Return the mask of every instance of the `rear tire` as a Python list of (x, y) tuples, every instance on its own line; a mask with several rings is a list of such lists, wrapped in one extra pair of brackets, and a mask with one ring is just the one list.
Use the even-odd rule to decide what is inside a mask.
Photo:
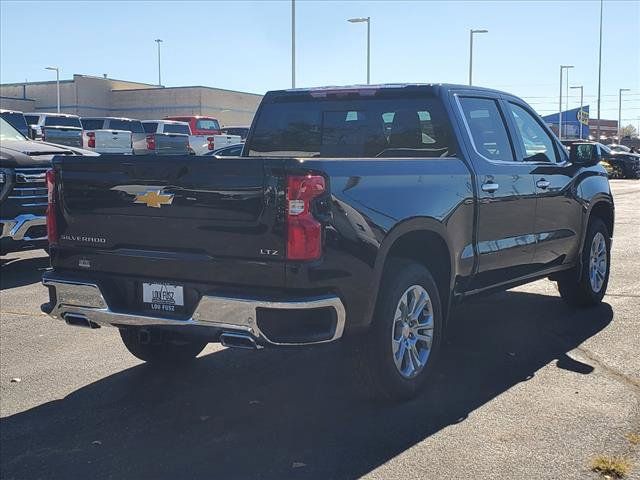
[(384, 400), (405, 400), (414, 397), (429, 382), (439, 351), (443, 325), (442, 312), (438, 288), (429, 270), (422, 265), (408, 260), (392, 258), (389, 262), (380, 286), (378, 301), (370, 331), (364, 336), (361, 347), (360, 364), (362, 375), (370, 394)]
[(204, 348), (207, 344), (207, 342), (194, 341), (165, 335), (161, 332), (149, 331), (137, 328), (120, 328), (119, 331), (124, 344), (131, 354), (143, 361), (154, 364), (172, 365), (177, 364), (182, 364), (194, 359)]
[(558, 279), (557, 284), (560, 295), (570, 305), (583, 307), (594, 306), (600, 304), (606, 292), (608, 284), (610, 269), (610, 252), (611, 242), (608, 230), (603, 221), (597, 217), (590, 220), (580, 261), (580, 273), (579, 277), (577, 267), (565, 273)]

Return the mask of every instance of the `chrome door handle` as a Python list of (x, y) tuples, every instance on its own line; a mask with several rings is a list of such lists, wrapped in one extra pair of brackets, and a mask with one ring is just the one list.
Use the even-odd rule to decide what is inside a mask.
[(550, 186), (550, 182), (544, 179), (541, 179), (537, 181), (536, 186), (541, 189), (546, 189)]
[(481, 187), (483, 191), (487, 192), (492, 193), (498, 190), (499, 188), (499, 184), (492, 182), (487, 182), (481, 185)]

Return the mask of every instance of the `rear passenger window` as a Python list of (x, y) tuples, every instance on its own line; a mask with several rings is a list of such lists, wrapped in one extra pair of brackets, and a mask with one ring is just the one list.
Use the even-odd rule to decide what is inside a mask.
[(504, 120), (501, 114), (496, 101), (492, 99), (483, 98), (461, 97), (460, 100), (466, 121), (469, 127), (470, 132), (476, 151), (487, 159), (498, 161), (514, 161), (514, 157), (512, 147), (507, 132)]
[(557, 157), (553, 142), (551, 138), (532, 114), (517, 104), (509, 103), (510, 107), (522, 141), (525, 154), (524, 161), (532, 161), (557, 162)]
[(367, 97), (355, 95), (349, 98), (319, 97), (284, 97), (263, 105), (255, 127), (249, 156), (272, 155), (292, 155), (304, 157), (354, 158), (363, 157), (445, 157), (454, 155), (456, 151), (449, 127), (448, 118), (439, 100), (427, 96), (412, 98), (405, 96), (398, 98), (387, 98), (383, 95)]

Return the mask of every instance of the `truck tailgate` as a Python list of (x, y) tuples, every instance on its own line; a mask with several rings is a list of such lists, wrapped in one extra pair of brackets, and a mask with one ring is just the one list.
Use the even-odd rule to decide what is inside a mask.
[(155, 133), (155, 151), (158, 155), (173, 154), (186, 154), (189, 150), (189, 136), (184, 134), (162, 133)]
[[(90, 261), (93, 270), (135, 272), (155, 277), (189, 279), (196, 281), (240, 283), (249, 282), (256, 286), (253, 270), (260, 283), (275, 286), (284, 284), (284, 236), (276, 182), (282, 182), (282, 161), (254, 158), (223, 160), (184, 155), (168, 157), (149, 156), (132, 158), (124, 155), (105, 155), (93, 158), (76, 159), (57, 157), (54, 163), (58, 172), (59, 250), (69, 253), (51, 257), (55, 266), (78, 269), (78, 258)], [(239, 262), (243, 264), (242, 275), (237, 274)]]
[(128, 131), (107, 129), (102, 129), (100, 130), (95, 130), (95, 150), (100, 153), (130, 153), (132, 150), (132, 133)]
[(43, 141), (56, 144), (77, 147), (82, 147), (82, 129), (77, 127), (57, 126), (42, 126), (43, 136)]

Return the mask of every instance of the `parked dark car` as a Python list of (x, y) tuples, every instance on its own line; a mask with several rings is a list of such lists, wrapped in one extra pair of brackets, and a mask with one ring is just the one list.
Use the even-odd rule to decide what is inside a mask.
[(19, 111), (5, 110), (0, 110), (0, 118), (4, 119), (24, 136), (28, 138), (29, 136), (29, 128), (26, 121), (23, 113)]
[(0, 255), (15, 251), (47, 247), (46, 219), (45, 214), (47, 206), (47, 187), (45, 181), (45, 171), (51, 167), (51, 160), (54, 155), (73, 156), (84, 155), (96, 155), (91, 152), (68, 148), (28, 139), (2, 118), (0, 118)]
[(244, 143), (249, 133), (250, 127), (246, 126), (226, 126), (222, 128), (222, 133), (233, 135), (239, 135)]
[(244, 143), (239, 143), (241, 144), (236, 144), (221, 148), (204, 155), (220, 157), (237, 156), (241, 156), (243, 151)]
[(90, 327), (117, 325), (125, 346), (141, 360), (172, 364), (193, 358), (211, 341), (244, 348), (307, 346), (341, 340), (359, 360), (360, 375), (381, 396), (407, 399), (430, 381), (453, 305), (474, 296), (548, 277), (557, 282), (561, 296), (571, 305), (599, 305), (607, 289), (615, 210), (605, 170), (592, 159), (568, 153), (532, 108), (515, 96), (487, 89), (450, 85), (385, 85), (267, 92), (263, 98), (240, 159), (179, 156), (135, 159), (115, 154), (92, 159), (57, 156), (48, 178), (51, 186), (52, 270), (43, 277), (51, 295), (44, 312), (71, 325)]

